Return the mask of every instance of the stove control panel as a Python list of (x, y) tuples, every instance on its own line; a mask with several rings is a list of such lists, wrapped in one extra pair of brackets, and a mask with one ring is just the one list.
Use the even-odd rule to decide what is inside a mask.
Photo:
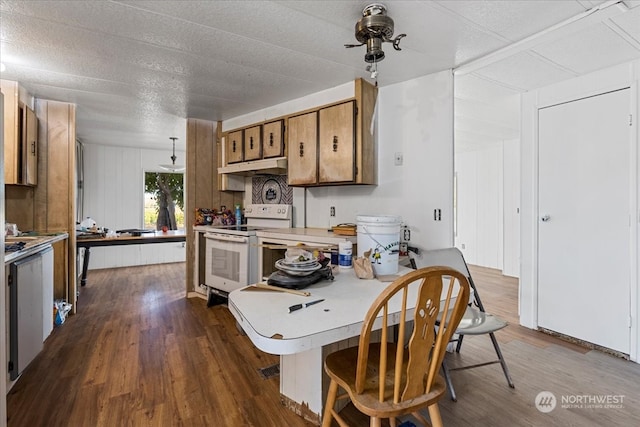
[(291, 219), (292, 205), (276, 204), (254, 204), (250, 205), (247, 205), (244, 210), (244, 214), (246, 218), (284, 219), (285, 220)]

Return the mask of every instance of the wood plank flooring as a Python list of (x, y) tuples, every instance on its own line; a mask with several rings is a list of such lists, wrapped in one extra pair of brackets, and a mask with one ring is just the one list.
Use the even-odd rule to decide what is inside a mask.
[[(280, 404), (278, 377), (263, 379), (257, 370), (278, 362), (278, 357), (260, 352), (237, 330), (232, 316), (224, 305), (207, 308), (204, 300), (184, 298), (185, 265), (171, 264), (90, 271), (87, 286), (81, 289), (77, 315), (71, 317), (47, 339), (44, 350), (25, 371), (7, 397), (9, 426), (311, 426)], [(445, 398), (439, 406), (446, 426), (615, 426), (640, 425), (640, 365), (578, 346), (517, 325), (517, 280), (503, 277), (496, 270), (473, 268), (472, 273), (487, 309), (509, 320), (510, 325), (497, 334), (517, 388), (509, 389), (498, 365), (451, 373), (458, 396), (458, 403)], [(482, 361), (493, 358), (491, 343), (487, 337), (467, 337), (461, 354), (448, 354), (450, 364)], [(577, 408), (576, 400), (623, 394), (621, 407), (607, 408), (587, 403)], [(549, 413), (538, 412), (534, 404), (536, 395), (542, 391), (552, 391), (558, 400), (557, 407)], [(369, 421), (349, 405), (342, 413), (353, 426), (366, 426)], [(561, 408), (563, 396), (573, 401), (574, 408)]]

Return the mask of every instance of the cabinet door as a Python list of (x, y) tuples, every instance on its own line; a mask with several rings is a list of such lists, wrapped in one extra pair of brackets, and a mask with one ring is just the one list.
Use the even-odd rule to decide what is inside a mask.
[(244, 130), (244, 159), (245, 161), (261, 159), (262, 155), (261, 134), (261, 126), (253, 126), (255, 127), (248, 128)]
[(263, 158), (280, 157), (284, 155), (283, 125), (282, 119), (274, 122), (268, 123), (263, 126)]
[(243, 161), (243, 131), (242, 130), (229, 133), (226, 139), (226, 157), (227, 163), (235, 163)]
[(4, 99), (3, 107), (4, 113), (4, 166), (5, 184), (16, 184), (20, 183), (19, 170), (19, 156), (20, 152), (19, 148), (18, 125), (19, 120), (18, 105), (18, 86), (16, 82), (0, 80), (0, 86)]
[(288, 181), (289, 185), (312, 185), (316, 183), (317, 179), (317, 113), (316, 111), (302, 115), (288, 118)]
[(37, 127), (38, 123), (34, 111), (25, 106), (23, 110), (23, 121), (24, 125), (22, 139), (24, 170), (24, 184), (31, 185), (37, 185), (37, 161), (38, 157), (37, 142)]
[(355, 100), (319, 110), (319, 183), (330, 183), (353, 182), (355, 178), (355, 129), (354, 125), (355, 119)]

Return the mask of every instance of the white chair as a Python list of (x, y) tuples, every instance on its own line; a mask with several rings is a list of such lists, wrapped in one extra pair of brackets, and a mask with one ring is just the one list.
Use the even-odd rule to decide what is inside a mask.
[(451, 342), (456, 342), (455, 352), (460, 353), (464, 335), (483, 335), (488, 334), (491, 340), (497, 356), (497, 360), (453, 368), (448, 368), (446, 361), (442, 364), (444, 376), (452, 399), (456, 402), (457, 398), (450, 375), (450, 371), (467, 369), (499, 363), (502, 368), (508, 384), (511, 388), (515, 387), (509, 372), (507, 365), (494, 334), (497, 331), (507, 326), (507, 322), (499, 317), (486, 313), (478, 292), (462, 253), (456, 247), (436, 250), (422, 251), (418, 268), (433, 266), (446, 266), (459, 271), (466, 276), (470, 284), (472, 296), (462, 319), (455, 332), (457, 338), (452, 339)]

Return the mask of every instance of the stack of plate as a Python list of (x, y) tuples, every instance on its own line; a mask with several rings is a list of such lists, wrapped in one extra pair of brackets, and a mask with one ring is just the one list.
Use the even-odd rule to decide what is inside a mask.
[(323, 266), (318, 262), (317, 258), (312, 258), (302, 261), (293, 261), (285, 259), (281, 259), (275, 262), (275, 267), (278, 269), (289, 275), (296, 276), (307, 276), (320, 269)]

